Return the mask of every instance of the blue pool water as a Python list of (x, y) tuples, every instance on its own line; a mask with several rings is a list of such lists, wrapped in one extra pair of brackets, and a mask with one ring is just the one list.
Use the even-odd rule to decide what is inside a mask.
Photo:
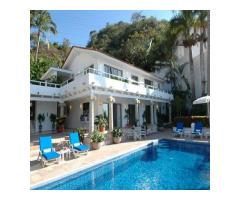
[(210, 148), (209, 144), (202, 144), (190, 142), (167, 140), (159, 140), (157, 145), (150, 144), (147, 147), (120, 157), (110, 160), (98, 165), (48, 184), (34, 189), (68, 190), (180, 190), (178, 189), (187, 190), (206, 190), (210, 189)]

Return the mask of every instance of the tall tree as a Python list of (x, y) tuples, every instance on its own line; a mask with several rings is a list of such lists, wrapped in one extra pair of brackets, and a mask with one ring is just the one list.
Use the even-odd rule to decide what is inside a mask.
[(208, 11), (206, 10), (198, 10), (200, 11), (196, 11), (197, 17), (196, 26), (198, 29), (197, 39), (200, 44), (200, 62), (201, 78), (201, 82), (202, 96), (205, 95), (206, 84), (205, 69), (204, 57), (203, 46), (205, 42), (206, 42), (208, 38), (207, 37), (207, 33), (206, 33), (208, 26), (207, 19)]
[(41, 36), (45, 34), (46, 32), (50, 32), (54, 34), (57, 34), (57, 29), (56, 25), (53, 21), (49, 12), (45, 10), (41, 10), (35, 11), (37, 10), (31, 10), (30, 13), (30, 27), (32, 28), (36, 28), (37, 30), (37, 38), (38, 38), (37, 42), (37, 46), (35, 58), (35, 60), (36, 62), (38, 58), (40, 39), (41, 41)]
[(208, 27), (207, 32), (208, 32), (207, 36), (208, 34), (207, 50), (207, 56), (208, 54), (207, 59), (207, 94), (210, 95), (210, 10), (208, 10), (207, 13), (208, 13), (207, 16)]
[(181, 44), (179, 45), (183, 45), (186, 48), (188, 48), (189, 54), (190, 77), (191, 82), (192, 98), (194, 99), (196, 98), (195, 91), (195, 83), (194, 70), (194, 66), (192, 52), (192, 45), (193, 47), (196, 43), (195, 24), (196, 20), (195, 16), (196, 16), (195, 12), (190, 10), (182, 10), (184, 11), (180, 11), (171, 19), (170, 23), (173, 30), (179, 37), (181, 40)]

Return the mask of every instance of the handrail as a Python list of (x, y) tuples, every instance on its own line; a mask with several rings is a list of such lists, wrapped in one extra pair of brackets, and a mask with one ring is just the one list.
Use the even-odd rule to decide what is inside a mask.
[(48, 82), (42, 81), (30, 80), (30, 83), (34, 85), (45, 86), (59, 88), (61, 87), (61, 84), (50, 83)]
[(73, 81), (77, 78), (79, 77), (90, 73), (93, 74), (108, 78), (115, 80), (121, 81), (129, 84), (140, 85), (144, 86), (145, 88), (150, 89), (157, 90), (171, 95), (173, 94), (169, 91), (166, 91), (159, 88), (151, 85), (147, 85), (143, 82), (133, 80), (120, 76), (112, 74), (102, 71), (97, 70), (93, 68), (88, 68), (77, 73), (74, 78), (69, 79), (60, 84), (51, 83), (43, 82), (45, 81), (40, 81), (30, 80), (31, 84), (43, 86), (46, 86), (59, 88), (64, 86)]

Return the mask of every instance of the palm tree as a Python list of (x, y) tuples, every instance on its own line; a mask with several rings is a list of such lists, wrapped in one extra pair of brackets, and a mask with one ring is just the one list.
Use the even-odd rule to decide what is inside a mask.
[(57, 35), (57, 30), (56, 25), (52, 20), (51, 16), (49, 12), (45, 10), (40, 10), (36, 11), (32, 10), (30, 12), (30, 27), (32, 28), (36, 28), (37, 30), (37, 38), (38, 38), (37, 42), (37, 46), (35, 58), (35, 61), (37, 61), (38, 57), (39, 47), (41, 36), (42, 34), (43, 36), (46, 32), (50, 32), (49, 31), (55, 35), (56, 33)]
[(208, 29), (207, 27), (208, 37), (209, 35), (207, 46), (208, 44), (207, 49), (208, 54), (207, 61), (207, 94), (210, 95), (210, 10), (208, 10), (207, 13), (208, 13), (207, 15)]
[(180, 45), (182, 45), (189, 50), (189, 56), (190, 74), (191, 86), (192, 94), (192, 98), (195, 99), (195, 85), (194, 70), (194, 66), (192, 54), (192, 45), (193, 47), (196, 43), (195, 24), (196, 19), (195, 16), (196, 15), (194, 11), (188, 10), (183, 10), (178, 13), (171, 19), (170, 24), (173, 32), (175, 32), (179, 37), (182, 40)]
[(175, 60), (175, 59), (172, 58), (170, 61), (170, 64), (169, 69), (165, 76), (167, 79), (169, 83), (170, 81), (173, 90), (182, 90), (182, 81), (185, 85), (186, 91), (188, 91), (190, 90), (190, 86), (187, 79), (184, 75), (184, 69), (187, 65), (188, 64), (187, 62), (182, 64), (177, 64)]
[(208, 12), (207, 10), (198, 10), (200, 11), (196, 11), (197, 17), (196, 26), (199, 30), (199, 32), (197, 35), (197, 39), (200, 44), (200, 64), (201, 76), (201, 80), (202, 96), (205, 95), (206, 80), (204, 66), (204, 58), (203, 49), (203, 45), (208, 39), (206, 33), (208, 26), (207, 18)]

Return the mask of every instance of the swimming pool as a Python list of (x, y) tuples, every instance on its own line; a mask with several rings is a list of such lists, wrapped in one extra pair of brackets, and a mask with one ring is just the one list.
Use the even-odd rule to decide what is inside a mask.
[(61, 179), (32, 189), (49, 190), (177, 190), (181, 189), (186, 190), (193, 189), (202, 190), (206, 190), (210, 189), (210, 145), (198, 143), (172, 140), (162, 139), (156, 144), (152, 143), (138, 150), (110, 160), (68, 176)]

